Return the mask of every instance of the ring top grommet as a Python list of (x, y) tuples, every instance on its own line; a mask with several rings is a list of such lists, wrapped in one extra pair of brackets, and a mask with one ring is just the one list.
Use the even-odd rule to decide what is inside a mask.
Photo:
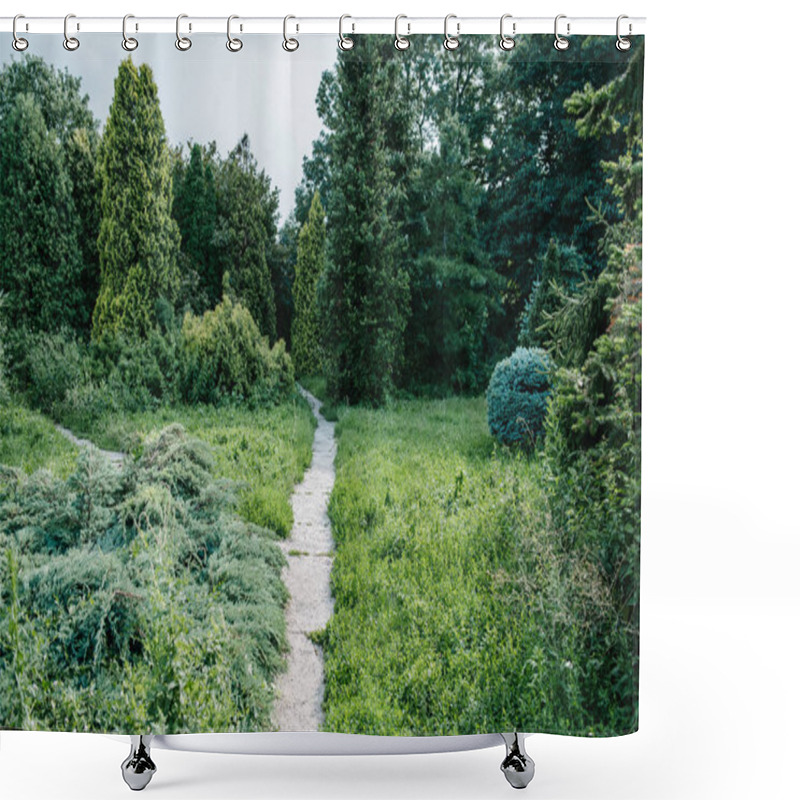
[[(184, 52), (190, 49), (192, 45), (192, 41), (189, 37), (181, 35), (180, 26), (181, 20), (188, 18), (188, 14), (179, 14), (176, 19), (176, 40), (175, 45), (178, 50)], [(191, 24), (189, 28), (191, 32)]]
[(505, 27), (505, 19), (512, 19), (512, 14), (503, 14), (500, 20), (500, 32), (499, 47), (505, 51), (511, 51), (515, 46), (515, 41), (513, 35), (516, 31), (516, 24), (512, 22), (512, 37), (506, 34), (504, 29)]
[(288, 52), (295, 52), (299, 47), (299, 41), (295, 38), (288, 37), (288, 25), (289, 21), (297, 18), (292, 15), (288, 15), (284, 18), (283, 29), (283, 38), (284, 40), (282, 44), (283, 49)]
[(339, 18), (339, 37), (338, 46), (343, 51), (351, 50), (354, 46), (354, 39), (344, 35), (343, 27), (345, 19), (350, 19), (352, 15), (344, 14)]
[[(628, 51), (631, 47), (631, 43), (630, 39), (626, 38), (621, 35), (621, 20), (630, 18), (626, 15), (621, 15), (617, 18), (616, 29), (617, 40), (615, 45), (618, 50), (622, 52)], [(629, 33), (631, 29), (631, 27), (629, 23)]]
[(238, 15), (229, 15), (227, 22), (227, 35), (226, 48), (231, 52), (239, 52), (243, 46), (242, 40), (232, 36), (231, 29), (232, 20), (239, 19)]
[(458, 36), (460, 32), (460, 23), (457, 21), (456, 28), (456, 35), (452, 36), (448, 30), (448, 24), (450, 19), (457, 19), (456, 14), (449, 14), (445, 17), (444, 24), (444, 36), (443, 45), (445, 49), (452, 51), (458, 48), (460, 43)]
[(68, 24), (70, 19), (75, 19), (77, 15), (69, 13), (64, 17), (64, 36), (63, 47), (68, 51), (73, 52), (79, 48), (80, 42), (78, 38), (69, 35)]
[[(554, 44), (555, 49), (559, 51), (564, 51), (568, 49), (570, 44), (569, 40), (561, 36), (558, 29), (559, 25), (559, 20), (567, 18), (566, 14), (560, 14), (555, 17), (554, 28), (554, 33), (555, 37)], [(570, 30), (570, 23), (567, 23), (567, 33), (569, 36)]]
[(133, 14), (128, 14), (123, 17), (122, 28), (122, 34), (123, 36), (121, 45), (126, 51), (131, 52), (137, 49), (139, 43), (137, 39), (127, 35), (127, 21), (134, 18)]
[(395, 17), (395, 37), (394, 46), (399, 51), (403, 51), (408, 49), (410, 45), (410, 40), (406, 37), (400, 35), (399, 30), (400, 19), (407, 19), (407, 15), (402, 14)]
[(14, 15), (12, 26), (12, 33), (13, 37), (12, 42), (12, 46), (15, 51), (20, 52), (27, 50), (29, 43), (27, 39), (19, 36), (17, 32), (17, 24), (19, 19), (25, 19), (25, 16), (21, 14)]

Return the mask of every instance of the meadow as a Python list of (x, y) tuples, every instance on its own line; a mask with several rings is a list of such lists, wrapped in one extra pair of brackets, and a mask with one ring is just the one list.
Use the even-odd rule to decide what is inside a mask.
[(329, 509), (337, 548), (331, 583), (336, 605), (331, 623), (315, 637), (324, 647), (326, 674), (325, 712), (328, 731), (405, 735), (440, 735), (517, 729), (602, 734), (605, 728), (593, 698), (581, 696), (590, 665), (581, 662), (585, 631), (603, 614), (603, 584), (589, 564), (560, 550), (557, 534), (548, 526), (546, 485), (549, 478), (537, 454), (498, 446), (487, 431), (485, 398), (452, 398), (444, 400), (404, 400), (381, 409), (339, 408), (337, 475)]

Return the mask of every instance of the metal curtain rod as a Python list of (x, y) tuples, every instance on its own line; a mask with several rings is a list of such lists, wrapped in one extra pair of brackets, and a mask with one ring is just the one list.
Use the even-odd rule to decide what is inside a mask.
[[(613, 36), (617, 34), (617, 21), (615, 17), (571, 17), (561, 16), (561, 30), (575, 35), (588, 34)], [(81, 33), (120, 33), (122, 29), (122, 17), (83, 17), (76, 15), (70, 17), (70, 31)], [(500, 17), (460, 17), (456, 16), (450, 18), (450, 29), (460, 35), (473, 34), (495, 34), (499, 33)], [(554, 17), (509, 17), (505, 20), (505, 30), (509, 35), (554, 33)], [(345, 34), (356, 33), (395, 34), (395, 17), (354, 17), (348, 17), (344, 27)], [(257, 34), (284, 34), (284, 17), (240, 17), (235, 20), (234, 30), (238, 33)], [(297, 34), (339, 34), (339, 17), (294, 17), (291, 22), (290, 31)], [(49, 17), (21, 16), (17, 23), (17, 33), (22, 34), (45, 34), (64, 33), (64, 17)], [(188, 15), (182, 19), (182, 30), (189, 34), (227, 34), (228, 17), (195, 17)], [(132, 17), (128, 20), (128, 32), (133, 33), (175, 33), (176, 17)], [(400, 29), (404, 35), (425, 34), (442, 34), (445, 28), (444, 17), (403, 17)], [(645, 34), (645, 17), (627, 17), (625, 21), (625, 37)], [(13, 17), (0, 17), (0, 32), (10, 32), (13, 28)]]

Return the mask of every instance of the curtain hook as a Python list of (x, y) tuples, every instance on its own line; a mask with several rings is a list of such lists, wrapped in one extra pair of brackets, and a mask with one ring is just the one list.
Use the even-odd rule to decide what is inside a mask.
[[(192, 45), (192, 40), (188, 37), (181, 35), (180, 28), (180, 23), (182, 19), (188, 18), (188, 14), (179, 14), (176, 19), (176, 40), (175, 45), (178, 50), (184, 52), (190, 49)], [(191, 32), (191, 23), (189, 28)]]
[[(25, 15), (18, 14), (13, 17), (12, 30), (13, 37), (12, 44), (13, 50), (20, 52), (24, 51), (28, 48), (29, 44), (28, 40), (17, 35), (17, 21), (20, 19), (25, 19)], [(26, 28), (27, 30), (27, 23)]]
[[(566, 19), (568, 15), (560, 14), (555, 17), (554, 29), (555, 37), (554, 46), (556, 50), (561, 51), (567, 50), (570, 44), (569, 40), (559, 35), (558, 24), (560, 19)], [(570, 31), (570, 23), (567, 23), (567, 30), (568, 36)]]
[(504, 24), (506, 19), (512, 18), (512, 14), (503, 14), (500, 20), (500, 36), (499, 45), (502, 50), (509, 51), (515, 47), (515, 40), (513, 36), (516, 32), (516, 22), (512, 23), (512, 36), (507, 36), (504, 31)]
[(446, 49), (451, 51), (457, 49), (460, 43), (458, 37), (460, 33), (460, 22), (457, 22), (456, 29), (456, 36), (451, 36), (448, 31), (448, 23), (450, 19), (457, 19), (456, 14), (449, 14), (445, 17), (444, 26), (444, 39), (443, 44)]
[(231, 52), (237, 52), (241, 50), (243, 46), (243, 42), (240, 39), (232, 37), (231, 32), (231, 24), (234, 19), (239, 19), (238, 15), (232, 15), (228, 17), (227, 24), (227, 38), (226, 47)]
[(132, 37), (128, 37), (127, 32), (127, 20), (135, 17), (131, 14), (128, 14), (123, 17), (122, 28), (122, 33), (123, 37), (122, 42), (122, 46), (126, 51), (131, 52), (137, 49), (138, 45), (138, 40)]
[[(401, 19), (407, 19), (406, 15), (402, 14), (395, 17), (395, 40), (394, 45), (397, 50), (403, 51), (408, 49), (410, 45), (409, 39), (399, 34), (399, 23)], [(410, 34), (410, 25), (408, 25), (408, 31)]]
[(344, 36), (343, 29), (343, 24), (345, 19), (350, 19), (352, 15), (345, 14), (340, 17), (339, 24), (339, 46), (341, 50), (346, 51), (352, 49), (354, 45), (354, 41), (352, 38)]
[(69, 19), (75, 19), (77, 15), (70, 13), (65, 16), (64, 21), (64, 38), (63, 47), (70, 52), (77, 50), (80, 45), (80, 41), (75, 37), (69, 36), (68, 25)]
[(284, 50), (288, 52), (295, 52), (299, 47), (299, 41), (295, 38), (289, 38), (287, 35), (288, 21), (297, 18), (292, 15), (288, 15), (284, 18), (283, 29), (283, 34), (284, 40), (282, 44)]
[[(616, 29), (617, 40), (615, 46), (619, 51), (624, 52), (630, 49), (631, 45), (630, 39), (622, 37), (620, 31), (621, 26), (620, 24), (623, 19), (629, 19), (628, 15), (621, 15), (617, 18)], [(632, 29), (632, 27), (629, 23), (629, 36)]]

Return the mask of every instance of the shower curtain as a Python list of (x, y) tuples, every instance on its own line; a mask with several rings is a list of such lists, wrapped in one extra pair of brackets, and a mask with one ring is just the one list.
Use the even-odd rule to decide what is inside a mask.
[(571, 36), (565, 49), (545, 35), (460, 37), (367, 35), (298, 37), (248, 36), (234, 28), (229, 36), (138, 35), (86, 34), (70, 48), (59, 35), (32, 36), (24, 52), (0, 42), (0, 729), (174, 733), (322, 730), (343, 733), (422, 736), (517, 731), (606, 736), (637, 730), (641, 412), (642, 36), (619, 50), (613, 36)]

